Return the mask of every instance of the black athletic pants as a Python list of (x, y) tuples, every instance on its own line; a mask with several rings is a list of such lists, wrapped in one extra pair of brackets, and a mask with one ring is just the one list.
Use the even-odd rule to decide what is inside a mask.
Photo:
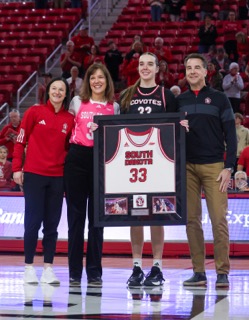
[(224, 47), (229, 59), (234, 62), (237, 62), (239, 57), (237, 50), (237, 41), (235, 40), (229, 40), (224, 43)]
[(234, 113), (236, 113), (240, 112), (240, 104), (241, 100), (242, 99), (238, 98), (229, 97), (230, 102), (232, 106)]
[(58, 177), (44, 176), (25, 172), (24, 177), (24, 191), (25, 205), (24, 228), (24, 245), (25, 263), (29, 264), (33, 263), (38, 237), (38, 233), (41, 226), (43, 223), (43, 238), (42, 242), (44, 254), (44, 263), (53, 263), (54, 256), (56, 249), (56, 245), (58, 234), (57, 229), (61, 216), (63, 197), (63, 177)]
[(88, 211), (88, 238), (86, 258), (86, 268), (87, 278), (89, 279), (102, 276), (102, 268), (101, 261), (102, 257), (103, 235), (103, 228), (95, 228), (93, 225), (94, 216), (93, 207), (93, 148), (81, 146), (75, 144), (71, 144), (69, 152), (66, 158), (65, 167), (64, 178), (67, 206), (68, 228), (68, 248), (69, 270), (69, 277), (81, 279), (82, 275), (83, 265), (84, 230), (85, 229), (86, 213)]

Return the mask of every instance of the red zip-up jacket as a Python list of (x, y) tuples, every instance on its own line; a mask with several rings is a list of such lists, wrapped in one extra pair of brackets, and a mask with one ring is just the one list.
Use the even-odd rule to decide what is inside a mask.
[(46, 105), (36, 105), (31, 107), (26, 111), (22, 120), (14, 150), (12, 165), (13, 172), (21, 171), (33, 173), (46, 176), (62, 176), (63, 174), (64, 162), (68, 147), (70, 137), (74, 122), (74, 116), (63, 108), (56, 114), (52, 104), (48, 101)]

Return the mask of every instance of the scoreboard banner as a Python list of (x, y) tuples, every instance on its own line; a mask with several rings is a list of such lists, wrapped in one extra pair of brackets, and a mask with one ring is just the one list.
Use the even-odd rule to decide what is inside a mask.
[(94, 133), (94, 212), (95, 226), (135, 226), (158, 225), (186, 225), (186, 194), (185, 129), (180, 125), (180, 121), (185, 118), (183, 113), (161, 113), (150, 115), (131, 115), (99, 116), (94, 117), (94, 122), (98, 124), (98, 129)]

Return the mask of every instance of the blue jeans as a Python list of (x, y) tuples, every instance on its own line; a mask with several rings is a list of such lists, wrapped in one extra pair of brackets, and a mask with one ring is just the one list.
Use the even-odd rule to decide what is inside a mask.
[(160, 21), (161, 21), (161, 17), (162, 11), (161, 7), (157, 5), (153, 5), (152, 7), (151, 5), (151, 14), (152, 20), (153, 22)]
[(198, 53), (204, 54), (202, 53), (208, 53), (209, 47), (211, 46), (207, 45), (199, 45), (198, 49)]
[(81, 8), (81, 0), (71, 0), (71, 7), (74, 8)]

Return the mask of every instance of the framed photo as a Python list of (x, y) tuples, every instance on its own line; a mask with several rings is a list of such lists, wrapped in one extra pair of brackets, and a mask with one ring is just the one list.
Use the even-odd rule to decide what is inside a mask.
[(98, 124), (98, 129), (94, 133), (94, 212), (95, 226), (134, 226), (157, 225), (186, 225), (186, 191), (185, 128), (180, 125), (180, 120), (184, 119), (184, 113), (160, 113), (147, 115), (131, 115), (99, 116), (94, 117), (94, 122)]

